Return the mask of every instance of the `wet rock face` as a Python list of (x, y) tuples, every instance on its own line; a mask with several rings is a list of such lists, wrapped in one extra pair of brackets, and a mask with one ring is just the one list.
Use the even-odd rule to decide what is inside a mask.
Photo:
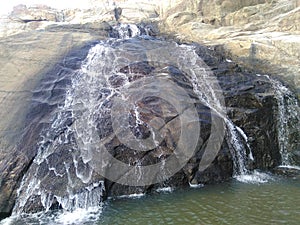
[(214, 74), (217, 76), (224, 95), (227, 109), (227, 113), (231, 120), (246, 133), (255, 160), (251, 163), (250, 168), (256, 168), (266, 170), (273, 168), (281, 163), (281, 156), (278, 147), (277, 114), (278, 106), (273, 85), (267, 76), (260, 75), (242, 68), (235, 63), (225, 59), (222, 53), (224, 51), (222, 46), (217, 46), (214, 48), (209, 49), (207, 48), (199, 47), (198, 53), (213, 70)]
[[(162, 133), (163, 139), (159, 146), (147, 152), (142, 152), (139, 150), (132, 150), (124, 144), (116, 137), (107, 144), (106, 147), (110, 153), (115, 158), (132, 165), (139, 165), (144, 166), (153, 165), (168, 159), (171, 155), (175, 153), (180, 137), (181, 128), (180, 121), (181, 113), (177, 111), (170, 103), (160, 98), (150, 96), (142, 99), (137, 104), (140, 110), (138, 114), (134, 111), (130, 110), (129, 121), (131, 132), (139, 139), (145, 139), (150, 137), (153, 130), (149, 130), (148, 124), (151, 124), (151, 119), (162, 120), (164, 124), (162, 128), (166, 131)], [(163, 182), (145, 186), (131, 187), (107, 180), (106, 183), (107, 196), (115, 196), (134, 193), (145, 192), (154, 192), (157, 188), (166, 186), (177, 187), (184, 187), (190, 184), (209, 183), (221, 182), (227, 180), (232, 176), (233, 166), (231, 155), (225, 140), (220, 151), (210, 166), (203, 172), (198, 171), (199, 164), (203, 156), (205, 149), (205, 144), (209, 139), (211, 132), (211, 110), (207, 107), (198, 99), (195, 103), (195, 105), (199, 117), (201, 133), (194, 154), (182, 169)], [(146, 77), (159, 76), (168, 76), (174, 83), (183, 88), (193, 99), (197, 99), (197, 96), (192, 89), (192, 85), (188, 80), (185, 74), (173, 65), (161, 65), (161, 67), (154, 67), (145, 62), (138, 62), (125, 67), (120, 70), (128, 76), (130, 82), (138, 81)], [(99, 125), (99, 131), (105, 130), (109, 131), (108, 136), (115, 132), (111, 127), (113, 125), (101, 122)], [(166, 88), (165, 92), (172, 94), (174, 90)], [(165, 173), (162, 166), (160, 173)], [(116, 75), (115, 79), (120, 80)], [(182, 101), (179, 97), (177, 101)]]
[[(57, 206), (58, 201), (64, 208), (71, 209), (88, 203), (95, 204), (109, 196), (151, 191), (160, 186), (169, 185), (178, 187), (187, 186), (189, 182), (197, 183), (201, 179), (193, 179), (198, 167), (205, 149), (203, 143), (207, 142), (211, 132), (211, 109), (202, 103), (193, 90), (193, 86), (186, 73), (181, 70), (176, 63), (186, 64), (177, 60), (177, 54), (170, 56), (170, 62), (162, 57), (165, 53), (168, 57), (168, 52), (161, 53), (162, 48), (184, 54), (188, 49), (179, 47), (176, 43), (136, 38), (122, 41), (112, 41), (102, 45), (97, 45), (90, 51), (89, 56), (78, 71), (69, 73), (59, 72), (58, 76), (53, 85), (51, 76), (45, 78), (35, 92), (33, 99), (33, 110), (28, 114), (29, 127), (37, 131), (33, 137), (25, 136), (24, 140), (29, 142), (29, 148), (36, 151), (37, 155), (26, 173), (16, 205), (16, 212), (30, 212)], [(205, 183), (219, 182), (230, 178), (232, 174), (232, 162), (230, 153), (224, 141), (224, 147), (211, 167), (202, 174), (208, 178)], [(154, 176), (143, 185), (135, 182), (130, 171), (136, 168), (156, 165), (160, 163), (160, 167), (153, 170)], [(189, 151), (189, 158), (182, 164), (178, 146)], [(119, 171), (114, 160), (118, 160), (118, 164), (130, 166), (128, 170)], [(201, 133), (195, 140), (189, 137), (194, 136), (193, 131), (199, 129), (198, 124), (201, 128)], [(128, 103), (118, 106), (117, 101), (127, 99)], [(174, 171), (170, 175), (163, 162)], [(72, 71), (79, 68), (71, 61)], [(141, 172), (140, 177), (152, 176)], [(159, 51), (161, 55), (150, 53), (155, 50)], [(175, 163), (168, 163), (174, 157)], [(163, 176), (172, 177), (166, 180)], [(21, 151), (29, 151), (21, 147)], [(108, 154), (102, 152), (103, 147)], [(182, 137), (182, 133), (189, 134)], [(88, 199), (86, 203), (81, 200)], [(105, 192), (102, 185), (105, 184)], [(134, 172), (133, 177), (137, 179)], [(178, 158), (173, 156), (178, 154)]]
[[(82, 61), (86, 56), (88, 50), (87, 46), (73, 50), (70, 52), (65, 61), (55, 65), (52, 69), (45, 74), (35, 90), (33, 92), (30, 108), (32, 109), (30, 111), (26, 116), (24, 123), (24, 127), (20, 127), (19, 135), (22, 136), (19, 141), (20, 144), (9, 151), (0, 152), (1, 159), (0, 166), (1, 173), (0, 194), (0, 211), (6, 213), (10, 213), (15, 203), (18, 187), (24, 175), (32, 164), (32, 163), (38, 152), (38, 144), (41, 139), (41, 132), (45, 129), (49, 127), (49, 119), (54, 110), (64, 101), (65, 95), (65, 87), (70, 83), (70, 79), (66, 75), (80, 66)], [(62, 130), (58, 130), (57, 133), (52, 137), (55, 139)], [(66, 121), (69, 123), (72, 121)]]
[[(86, 202), (81, 202), (80, 199), (87, 199), (95, 205), (107, 197), (140, 192), (150, 192), (164, 186), (182, 187), (192, 185), (222, 182), (231, 178), (233, 173), (233, 165), (231, 152), (226, 135), (215, 158), (205, 170), (198, 170), (212, 131), (212, 111), (195, 92), (192, 81), (186, 71), (175, 63), (181, 55), (177, 53), (174, 63), (153, 60), (147, 51), (160, 47), (160, 41), (153, 40), (153, 47), (150, 40), (132, 39), (112, 44), (116, 52), (104, 51), (101, 46), (96, 50), (104, 55), (100, 61), (92, 62), (86, 69), (96, 76), (108, 74), (105, 81), (109, 88), (93, 78), (81, 72), (83, 59), (87, 56), (87, 48), (75, 51), (64, 59), (64, 63), (58, 65), (49, 73), (45, 74), (44, 78), (34, 91), (31, 110), (27, 116), (27, 130), (14, 155), (8, 160), (7, 167), (1, 168), (2, 174), (6, 174), (2, 179), (0, 207), (4, 210), (10, 212), (16, 199), (16, 190), (26, 172), (19, 198), (16, 204), (17, 212), (33, 212), (48, 208), (62, 207), (71, 209), (75, 206), (85, 206)], [(280, 159), (275, 118), (277, 107), (272, 86), (267, 78), (244, 70), (234, 63), (226, 61), (222, 54), (222, 48), (209, 49), (202, 46), (196, 46), (196, 52), (210, 68), (217, 78), (222, 89), (229, 118), (247, 134), (254, 157), (254, 162), (249, 163), (248, 168), (270, 169), (280, 164)], [(170, 178), (163, 181), (141, 186), (126, 186), (121, 178), (129, 174), (120, 174), (120, 185), (117, 180), (107, 179), (108, 175), (116, 170), (109, 159), (103, 167), (103, 160), (108, 155), (101, 155), (101, 150), (104, 146), (109, 155), (123, 163), (134, 167), (154, 165), (168, 159), (175, 153), (182, 131), (181, 116), (192, 107), (196, 111), (197, 119), (192, 116), (192, 120), (198, 120), (201, 132), (198, 137), (195, 150), (187, 162), (175, 173)], [(166, 86), (163, 91), (176, 97), (176, 101), (188, 107), (181, 111), (155, 93), (161, 92), (159, 84), (150, 86), (145, 81), (149, 79), (166, 79), (168, 83), (172, 82), (182, 89)], [(119, 91), (129, 85), (133, 94), (138, 89), (141, 96), (134, 95), (137, 99), (133, 107), (114, 107)], [(161, 131), (162, 139), (155, 137), (159, 145), (149, 142), (147, 151), (139, 151), (145, 147), (145, 140), (153, 138), (153, 127)], [(121, 65), (110, 71), (110, 59), (122, 60)], [(128, 130), (118, 125), (123, 118), (127, 118)], [(133, 138), (139, 141), (137, 150), (129, 141)], [(192, 105), (185, 103), (186, 99), (179, 91), (183, 89)], [(181, 47), (177, 51), (182, 53), (188, 51)], [(155, 57), (163, 59), (165, 52)], [(135, 60), (136, 54), (138, 48), (139, 61)], [(78, 81), (73, 88), (74, 76)], [(189, 132), (190, 126), (186, 125), (185, 131)], [(20, 158), (17, 154), (26, 157), (25, 161)], [(176, 44), (163, 44), (172, 47)], [(163, 165), (160, 172), (165, 173)], [(112, 58), (105, 58), (106, 53)], [(89, 82), (80, 84), (81, 80)], [(186, 148), (190, 145), (185, 143)]]

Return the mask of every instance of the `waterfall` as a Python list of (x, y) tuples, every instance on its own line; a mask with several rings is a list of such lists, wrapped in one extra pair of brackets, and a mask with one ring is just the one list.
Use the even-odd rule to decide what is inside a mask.
[[(203, 64), (200, 72), (197, 67), (193, 67), (193, 70), (188, 71), (190, 75), (188, 77), (193, 86), (194, 91), (202, 102), (212, 110), (212, 116), (216, 116), (220, 117), (225, 125), (228, 132), (227, 139), (228, 144), (231, 148), (231, 153), (233, 157), (234, 168), (233, 175), (235, 177), (246, 175), (250, 173), (247, 168), (247, 164), (248, 160), (254, 160), (251, 149), (248, 143), (248, 139), (246, 135), (241, 128), (235, 126), (231, 120), (227, 117), (225, 103), (223, 98), (222, 93), (218, 93), (221, 89), (214, 78), (214, 76), (210, 70), (207, 66)], [(128, 24), (124, 24), (115, 28), (118, 31), (119, 35), (116, 35), (120, 38), (127, 38), (134, 37), (142, 35), (148, 35), (150, 28), (145, 28), (141, 29), (134, 25)], [(191, 61), (191, 63), (195, 63), (195, 59), (198, 57), (193, 48), (193, 47), (185, 45), (180, 45), (180, 47), (185, 49), (180, 59), (182, 60)], [(249, 155), (247, 155), (247, 148), (249, 152)], [(206, 92), (202, 91), (206, 89)], [(224, 134), (218, 134), (221, 136)], [(185, 70), (181, 67), (180, 69)], [(202, 166), (200, 164), (199, 168)]]
[[(96, 124), (96, 120), (100, 118), (107, 118), (107, 111), (102, 109), (119, 90), (111, 83), (116, 66), (127, 65), (126, 59), (121, 58), (117, 59), (112, 50), (111, 45), (118, 42), (120, 40), (148, 34), (150, 28), (128, 24), (121, 24), (115, 27), (112, 33), (113, 38), (106, 41), (102, 41), (90, 49), (86, 58), (82, 63), (81, 68), (70, 73), (71, 85), (67, 87), (66, 92), (65, 100), (63, 104), (59, 106), (51, 120), (51, 125), (49, 129), (42, 131), (41, 135), (41, 139), (38, 144), (37, 154), (27, 174), (24, 176), (18, 191), (18, 197), (12, 214), (19, 214), (26, 211), (26, 204), (30, 201), (34, 201), (39, 197), (43, 208), (47, 211), (55, 204), (58, 207), (71, 211), (78, 209), (86, 209), (102, 205), (102, 200), (105, 190), (104, 178), (94, 177), (94, 170), (89, 164), (92, 156), (91, 151), (97, 151), (99, 139)], [(65, 185), (65, 189), (63, 193), (57, 190), (48, 190), (47, 184), (43, 183), (43, 178), (39, 175), (46, 172)], [(59, 166), (52, 158), (57, 155), (59, 157), (71, 158), (71, 162), (62, 160)], [(124, 86), (128, 81), (128, 77), (124, 74), (119, 73), (118, 75), (122, 80)]]
[(282, 166), (296, 166), (292, 155), (297, 149), (299, 152), (299, 148), (300, 142), (299, 144), (300, 136), (299, 132), (300, 130), (300, 109), (299, 105), (298, 100), (294, 93), (292, 92), (284, 85), (279, 81), (272, 78), (268, 76), (272, 84), (274, 89), (278, 107), (277, 118), (277, 125), (278, 139), (281, 156)]
[(240, 130), (229, 120), (227, 120), (226, 123), (228, 131), (229, 140), (228, 142), (231, 148), (231, 153), (233, 157), (234, 168), (233, 175), (235, 177), (246, 175), (248, 172), (248, 170), (246, 166), (247, 159), (247, 155), (245, 146), (242, 141), (240, 137)]
[[(121, 99), (126, 100), (130, 97), (123, 93), (121, 87), (126, 87), (136, 78), (132, 70), (137, 68), (128, 66), (132, 64), (146, 66), (150, 74), (156, 67), (160, 69), (155, 72), (165, 76), (166, 65), (176, 65), (179, 70), (184, 72), (192, 85), (192, 89), (200, 101), (211, 110), (212, 127), (211, 136), (207, 144), (210, 149), (203, 154), (199, 170), (205, 170), (217, 155), (225, 137), (230, 147), (234, 163), (234, 177), (249, 174), (246, 165), (248, 158), (253, 158), (251, 154), (247, 156), (247, 139), (245, 133), (231, 122), (227, 116), (222, 91), (214, 75), (206, 64), (199, 57), (192, 46), (159, 40), (147, 36), (149, 30), (145, 27), (141, 29), (135, 25), (124, 25), (116, 26), (112, 36), (118, 38), (111, 38), (105, 41), (101, 41), (90, 49), (86, 58), (82, 63), (81, 68), (69, 74), (72, 83), (66, 87), (66, 95), (65, 102), (57, 108), (56, 112), (52, 116), (50, 128), (42, 132), (41, 140), (38, 144), (38, 153), (27, 173), (24, 177), (18, 192), (18, 197), (13, 213), (18, 214), (26, 211), (26, 204), (39, 198), (44, 209), (49, 210), (54, 204), (64, 209), (72, 211), (81, 208), (87, 208), (101, 205), (105, 191), (105, 179), (110, 177), (99, 176), (99, 170), (110, 167), (112, 162), (107, 160), (106, 165), (102, 165), (95, 156), (95, 152), (101, 152), (101, 148), (112, 140), (112, 132), (100, 128), (110, 121), (115, 109), (111, 106), (113, 98), (117, 96)], [(155, 88), (165, 89), (158, 81), (154, 86), (149, 86), (146, 82), (143, 87), (137, 86), (136, 89), (144, 88), (145, 94), (152, 94), (157, 92)], [(143, 124), (137, 104), (135, 104), (133, 110), (136, 128)], [(152, 149), (158, 146), (161, 141), (159, 136), (152, 130), (152, 141), (148, 142)], [(126, 172), (139, 174), (138, 180), (143, 178), (143, 171), (139, 161), (132, 170)], [(168, 176), (168, 171), (163, 170), (167, 164), (161, 157), (162, 164), (158, 171), (162, 177)], [(135, 41), (139, 41), (142, 49), (137, 49), (133, 42), (128, 41), (131, 37), (136, 37)], [(50, 189), (46, 186), (53, 180), (61, 181)], [(150, 121), (157, 124), (159, 128), (164, 125), (161, 120)], [(138, 143), (131, 149), (144, 148), (143, 144)], [(170, 84), (171, 80), (167, 78), (166, 86)], [(119, 133), (124, 127), (117, 127)], [(194, 119), (190, 111), (189, 118)], [(182, 113), (187, 110), (183, 106)], [(103, 155), (104, 159), (111, 156)], [(189, 101), (194, 104), (192, 97)], [(112, 171), (119, 175), (117, 170)], [(146, 35), (146, 39), (140, 36)], [(107, 176), (112, 175), (107, 172)], [(118, 178), (120, 182), (123, 178)], [(122, 140), (121, 136), (117, 137)]]
[(244, 140), (249, 151), (248, 158), (252, 161), (254, 161), (254, 159), (252, 151), (248, 141), (248, 137), (245, 133), (240, 127), (236, 126), (237, 131), (238, 131)]
[(154, 33), (153, 28), (152, 26), (148, 25), (141, 24), (137, 25), (133, 24), (119, 24), (114, 26), (110, 36), (113, 38), (122, 39), (126, 39), (134, 37), (145, 36), (150, 36)]
[[(214, 129), (211, 134), (214, 137), (214, 133), (225, 132), (222, 127), (226, 128), (227, 132), (226, 140), (230, 148), (231, 154), (233, 158), (234, 167), (233, 176), (239, 179), (239, 175), (240, 176), (246, 175), (250, 173), (247, 168), (248, 157), (253, 160), (253, 156), (245, 133), (230, 120), (226, 114), (226, 109), (222, 91), (218, 84), (217, 80), (214, 80), (214, 74), (210, 70), (210, 69), (204, 66), (207, 71), (204, 73), (202, 73), (194, 69), (194, 70), (189, 71), (191, 76), (188, 77), (193, 86), (193, 90), (197, 95), (201, 102), (211, 109), (212, 113), (212, 118), (218, 117), (223, 121), (219, 123), (219, 127), (221, 131), (216, 132)], [(211, 147), (210, 151), (219, 150), (220, 146), (219, 144), (218, 148)], [(201, 165), (201, 162), (198, 170), (203, 170), (207, 167)], [(188, 54), (181, 60), (189, 60)], [(246, 147), (250, 151), (249, 156), (247, 156)], [(184, 48), (190, 48), (191, 52), (194, 50), (187, 46), (186, 46)], [(224, 137), (225, 133), (222, 133), (220, 136)], [(195, 58), (198, 56), (193, 52)], [(200, 73), (203, 76), (199, 76)], [(206, 155), (202, 156), (206, 158)]]

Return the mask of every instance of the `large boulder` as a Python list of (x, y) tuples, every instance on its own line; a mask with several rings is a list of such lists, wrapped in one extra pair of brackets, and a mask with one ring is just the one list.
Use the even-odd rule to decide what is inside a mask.
[[(167, 51), (162, 51), (155, 57), (177, 57), (173, 61), (165, 64), (149, 59), (147, 53), (154, 46), (146, 47), (140, 38), (114, 45), (116, 49), (127, 46), (130, 51), (123, 51), (119, 58), (115, 54), (109, 55), (115, 59), (124, 59), (122, 66), (106, 80), (113, 86), (122, 88), (126, 79), (134, 83), (149, 77), (162, 77), (170, 80), (184, 89), (195, 102), (195, 107), (201, 123), (201, 137), (194, 154), (184, 167), (168, 180), (154, 185), (131, 187), (106, 179), (95, 160), (89, 163), (88, 155), (78, 151), (83, 145), (74, 133), (67, 133), (75, 127), (84, 127), (85, 120), (71, 117), (69, 110), (61, 114), (71, 82), (91, 46), (90, 42), (111, 36), (112, 27), (120, 22), (143, 22), (156, 23), (161, 30), (161, 34), (179, 41), (205, 43), (211, 47), (196, 46), (196, 52), (209, 67), (199, 63), (207, 69), (212, 70), (219, 82), (228, 112), (228, 116), (248, 137), (248, 143), (253, 152), (254, 161), (247, 158), (249, 169), (272, 169), (281, 163), (276, 123), (278, 112), (278, 100), (272, 83), (267, 76), (258, 76), (259, 72), (277, 74), (299, 91), (299, 1), (280, 0), (276, 1), (180, 1), (142, 1), (137, 5), (132, 0), (116, 1), (113, 5), (110, 1), (99, 0), (94, 2), (91, 9), (58, 11), (45, 7), (32, 8), (23, 6), (15, 9), (10, 18), (1, 18), (5, 23), (0, 24), (2, 38), (0, 44), (1, 60), (0, 73), (1, 81), (0, 122), (0, 175), (0, 212), (10, 213), (15, 204), (18, 188), (24, 178), (16, 208), (20, 212), (32, 212), (48, 208), (59, 207), (59, 202), (64, 207), (83, 206), (86, 202), (75, 201), (87, 197), (95, 204), (100, 200), (109, 196), (151, 191), (164, 186), (183, 186), (219, 182), (230, 179), (234, 171), (232, 146), (230, 146), (230, 134), (227, 132), (216, 157), (205, 170), (199, 169), (203, 154), (212, 129), (212, 110), (204, 104), (192, 87), (193, 83), (188, 78), (188, 74), (174, 62), (183, 62), (186, 55)], [(167, 158), (174, 150), (173, 140), (178, 138), (179, 128), (176, 118), (182, 115), (164, 101), (154, 98), (139, 101), (141, 124), (137, 124), (137, 112), (131, 109), (128, 123), (132, 126), (131, 132), (140, 139), (149, 138), (149, 127), (144, 125), (148, 123), (170, 131), (161, 147), (144, 155), (139, 152), (130, 150), (116, 137), (112, 138), (111, 101), (107, 101), (98, 109), (104, 117), (96, 116), (94, 135), (104, 143), (113, 156), (130, 165), (135, 165), (142, 158), (144, 163), (153, 164), (162, 158)], [(96, 84), (92, 82), (83, 89), (81, 94), (94, 87), (95, 93), (91, 93), (97, 103), (110, 92), (105, 89), (98, 90)], [(78, 115), (89, 115), (85, 104), (78, 103)], [(60, 114), (65, 120), (57, 126), (52, 123)], [(166, 88), (166, 92), (175, 94), (178, 89)], [(114, 115), (123, 113), (122, 109), (117, 109)], [(169, 44), (162, 42), (161, 49)], [(148, 43), (156, 42), (151, 37)], [(105, 65), (111, 65), (112, 61), (107, 61)], [(246, 146), (246, 140), (240, 137)], [(82, 136), (86, 129), (81, 129)], [(156, 30), (149, 33), (158, 34)], [(153, 120), (153, 114), (158, 118)], [(250, 150), (246, 147), (248, 156)]]
[[(100, 201), (108, 197), (141, 192), (151, 192), (164, 186), (181, 187), (220, 182), (230, 179), (234, 173), (233, 152), (230, 130), (225, 131), (224, 123), (215, 121), (222, 121), (221, 114), (215, 114), (195, 89), (192, 72), (195, 69), (201, 93), (209, 99), (210, 106), (214, 108), (207, 84), (214, 85), (214, 79), (218, 79), (224, 94), (228, 117), (248, 135), (250, 147), (253, 148), (254, 161), (246, 156), (249, 169), (269, 169), (278, 166), (281, 162), (275, 121), (277, 105), (273, 87), (269, 79), (244, 70), (236, 64), (228, 61), (223, 56), (223, 48), (209, 49), (203, 46), (193, 46), (196, 50), (192, 55), (191, 46), (180, 46), (175, 43), (152, 39), (143, 39), (137, 38), (123, 41), (109, 42), (103, 45), (96, 45), (82, 67), (81, 62), (87, 53), (87, 48), (71, 52), (59, 63), (42, 76), (33, 92), (31, 104), (25, 119), (26, 129), (13, 153), (5, 155), (4, 165), (11, 165), (2, 167), (2, 177), (1, 196), (2, 209), (10, 211), (15, 203), (17, 186), (21, 185), (15, 208), (16, 212), (33, 212), (61, 207), (68, 209), (90, 205), (98, 205)], [(177, 149), (182, 133), (186, 133), (183, 149), (194, 150), (187, 161), (181, 162)], [(178, 161), (175, 171), (166, 161), (175, 154)], [(140, 168), (150, 165), (159, 165), (158, 171), (154, 169), (150, 175)], [(238, 136), (248, 155), (250, 150), (241, 135)], [(212, 156), (207, 156), (207, 146), (219, 148), (217, 152), (209, 152)], [(114, 160), (131, 166), (124, 171)], [(213, 136), (216, 128), (225, 132), (219, 136)], [(125, 104), (114, 106), (122, 99), (129, 99)], [(118, 98), (123, 89), (130, 95)], [(176, 100), (185, 109), (179, 109), (172, 99)], [(200, 125), (201, 133), (194, 126), (195, 120)], [(150, 180), (139, 183), (139, 180), (148, 176)], [(154, 137), (152, 127), (160, 131)], [(154, 142), (144, 142), (149, 139), (157, 140), (158, 145)], [(109, 155), (101, 152), (105, 148)], [(207, 159), (208, 165), (202, 164)], [(158, 135), (164, 134), (162, 140)], [(195, 134), (200, 136), (193, 140)], [(135, 139), (137, 142), (126, 141)], [(202, 73), (209, 77), (204, 78)]]

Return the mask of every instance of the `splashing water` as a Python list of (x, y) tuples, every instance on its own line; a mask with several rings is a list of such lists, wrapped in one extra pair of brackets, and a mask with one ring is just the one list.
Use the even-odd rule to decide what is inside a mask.
[(231, 146), (234, 151), (231, 151), (233, 156), (234, 170), (234, 172), (233, 176), (235, 177), (243, 175), (245, 175), (249, 172), (248, 171), (246, 167), (247, 156), (245, 147), (242, 143), (239, 136), (237, 129), (231, 121), (227, 121), (227, 123), (226, 124), (229, 132), (228, 133)]

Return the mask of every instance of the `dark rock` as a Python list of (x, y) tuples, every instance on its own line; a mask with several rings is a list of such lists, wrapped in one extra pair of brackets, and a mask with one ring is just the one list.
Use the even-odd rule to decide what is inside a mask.
[(270, 80), (265, 76), (260, 76), (253, 72), (247, 71), (236, 64), (232, 62), (227, 62), (223, 57), (224, 50), (219, 46), (210, 49), (199, 46), (197, 53), (203, 58), (207, 65), (214, 69), (213, 72), (217, 76), (224, 95), (227, 108), (227, 113), (231, 120), (244, 131), (247, 136), (255, 160), (251, 166), (253, 168), (257, 168), (265, 170), (273, 168), (277, 166), (281, 163), (281, 157), (278, 146), (277, 119), (276, 117), (278, 108), (273, 86)]
[[(10, 151), (5, 155), (0, 154), (1, 155), (0, 168), (1, 174), (0, 193), (0, 212), (10, 213), (15, 203), (18, 188), (23, 177), (31, 165), (38, 151), (38, 144), (41, 139), (41, 132), (51, 124), (50, 116), (64, 100), (65, 96), (65, 88), (70, 82), (70, 71), (76, 70), (78, 66), (78, 62), (80, 62), (86, 57), (88, 49), (91, 45), (90, 43), (86, 46), (77, 48), (70, 52), (62, 66), (58, 64), (48, 71), (42, 78), (38, 87), (33, 92), (33, 96), (30, 110), (25, 119), (24, 130), (20, 131), (23, 135), (18, 146)], [(54, 138), (65, 131), (57, 129), (53, 134), (53, 138)], [(64, 122), (67, 124), (73, 123), (69, 119)], [(32, 201), (35, 205), (35, 201)]]
[(118, 21), (122, 13), (122, 8), (119, 7), (114, 9), (114, 14), (116, 21)]
[[(226, 138), (221, 143), (221, 147), (213, 162), (204, 170), (199, 170), (199, 164), (202, 159), (212, 131), (212, 110), (201, 101), (193, 89), (193, 85), (189, 79), (187, 74), (175, 65), (164, 62), (155, 62), (147, 59), (147, 52), (142, 39), (130, 39), (112, 46), (120, 51), (122, 45), (130, 47), (130, 51), (124, 51), (122, 57), (129, 61), (126, 65), (114, 71), (106, 81), (114, 88), (121, 88), (129, 83), (136, 83), (143, 78), (159, 77), (172, 81), (185, 90), (195, 107), (201, 129), (194, 153), (185, 166), (166, 180), (142, 186), (119, 184), (117, 180), (108, 180), (101, 172), (97, 166), (102, 167), (100, 150), (94, 150), (102, 143), (110, 156), (125, 164), (133, 167), (154, 165), (174, 155), (182, 129), (179, 118), (188, 108), (180, 112), (166, 100), (155, 96), (140, 96), (139, 101), (135, 102), (139, 109), (138, 113), (132, 108), (126, 115), (129, 119), (129, 133), (122, 133), (122, 127), (113, 127), (112, 115), (124, 115), (124, 108), (113, 108), (113, 99), (117, 97), (117, 92), (113, 96), (110, 89), (92, 82), (86, 85), (77, 95), (90, 97), (102, 103), (93, 115), (95, 123), (91, 129), (96, 131), (90, 133), (89, 127), (85, 128), (87, 121), (85, 111), (89, 110), (89, 98), (86, 103), (79, 101), (75, 111), (63, 111), (60, 107), (65, 99), (67, 86), (71, 84), (71, 76), (83, 76), (82, 74), (72, 72), (80, 67), (80, 63), (87, 55), (87, 47), (71, 53), (65, 58), (63, 63), (50, 70), (33, 93), (32, 109), (27, 116), (27, 128), (22, 140), (13, 155), (7, 156), (7, 162), (0, 170), (4, 175), (2, 179), (0, 190), (1, 194), (0, 211), (11, 211), (16, 199), (16, 191), (24, 174), (26, 175), (19, 197), (26, 201), (23, 206), (18, 200), (16, 206), (17, 212), (31, 212), (38, 211), (44, 208), (57, 208), (60, 203), (64, 202), (64, 208), (70, 209), (74, 206), (85, 206), (83, 202), (75, 202), (84, 197), (97, 204), (103, 199), (126, 194), (152, 192), (158, 187), (166, 185), (173, 187), (184, 187), (190, 184), (202, 184), (222, 182), (232, 177), (234, 165), (230, 147)], [(270, 169), (278, 166), (281, 162), (277, 138), (277, 130), (275, 120), (277, 106), (272, 85), (267, 78), (245, 70), (232, 62), (227, 62), (222, 55), (222, 49), (217, 47), (212, 50), (202, 46), (198, 46), (197, 52), (211, 69), (217, 77), (224, 94), (228, 117), (245, 132), (249, 139), (249, 144), (252, 149), (255, 161), (249, 163), (249, 168)], [(164, 132), (163, 138), (159, 145), (145, 151), (140, 151), (129, 147), (121, 139), (130, 140), (130, 135), (141, 141), (151, 136), (150, 123)], [(32, 182), (38, 180), (40, 193), (24, 194)], [(185, 99), (173, 89), (165, 86), (165, 92), (177, 97), (176, 101), (184, 103)], [(111, 162), (106, 162), (105, 173), (115, 172), (111, 166)], [(136, 54), (137, 48), (141, 56), (140, 61), (132, 61), (132, 55)], [(94, 84), (97, 90), (90, 95), (83, 95), (92, 88)], [(88, 140), (77, 138), (85, 134)], [(142, 83), (136, 88), (144, 90)], [(158, 86), (152, 86), (151, 91), (155, 91)], [(169, 172), (162, 169), (158, 173), (165, 173)], [(59, 116), (59, 124), (54, 123)], [(99, 74), (103, 70), (94, 70)], [(188, 147), (188, 143), (183, 143), (184, 147)], [(78, 113), (78, 117), (74, 117), (74, 113)], [(219, 115), (213, 115), (219, 119)], [(117, 136), (118, 132), (123, 135)]]
[(291, 167), (279, 167), (281, 166), (274, 168), (273, 171), (274, 173), (282, 176), (291, 177), (297, 179), (299, 179), (300, 177), (300, 172), (299, 168)]

